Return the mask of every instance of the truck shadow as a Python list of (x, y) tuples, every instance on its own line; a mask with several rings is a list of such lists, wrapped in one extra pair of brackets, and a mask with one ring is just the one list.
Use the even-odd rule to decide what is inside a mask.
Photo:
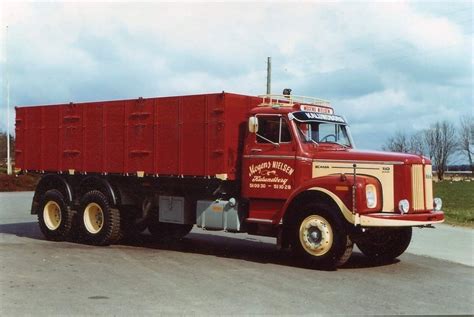
[[(181, 240), (172, 242), (156, 242), (150, 234), (139, 234), (120, 243), (121, 245), (128, 246), (189, 253), (207, 255), (241, 260), (265, 264), (272, 264), (296, 267), (301, 268), (310, 268), (300, 260), (294, 257), (290, 250), (277, 250), (275, 243), (260, 241), (252, 236), (240, 237), (217, 235), (210, 233), (200, 233), (192, 232)], [(374, 262), (355, 249), (351, 257), (347, 263), (337, 269), (359, 269), (391, 265), (400, 262), (398, 259), (388, 262)], [(318, 268), (321, 270), (334, 270), (326, 268)]]
[[(181, 240), (170, 242), (156, 242), (151, 235), (144, 233), (135, 236), (119, 243), (118, 245), (128, 247), (153, 249), (205, 255), (233, 259), (241, 260), (263, 264), (272, 264), (288, 266), (300, 268), (309, 268), (303, 262), (292, 256), (291, 252), (287, 250), (278, 250), (274, 243), (266, 242), (261, 241), (251, 236), (243, 235), (237, 237), (218, 235), (212, 233), (200, 233), (192, 232)], [(30, 239), (46, 241), (40, 230), (36, 222), (28, 222), (26, 223), (17, 223), (0, 225), (0, 234), (7, 234)], [(394, 264), (400, 261), (396, 259), (388, 263), (375, 263), (355, 250), (349, 261), (338, 269), (360, 269), (383, 266)], [(332, 270), (325, 268), (318, 268), (321, 270)], [(62, 243), (60, 242), (48, 242), (51, 243)]]
[(40, 230), (37, 222), (24, 222), (20, 223), (4, 224), (0, 225), (0, 234), (8, 234), (15, 235), (19, 237), (24, 237), (33, 239), (38, 240), (45, 240), (45, 239)]

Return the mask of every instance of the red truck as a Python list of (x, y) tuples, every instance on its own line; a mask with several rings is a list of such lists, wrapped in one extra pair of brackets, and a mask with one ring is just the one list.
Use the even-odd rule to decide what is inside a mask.
[(212, 94), (22, 107), (16, 107), (16, 166), (23, 172), (39, 173), (43, 175), (36, 188), (31, 209), (31, 214), (37, 214), (42, 233), (48, 240), (68, 240), (73, 236), (85, 243), (100, 245), (113, 244), (130, 234), (148, 229), (153, 236), (161, 240), (182, 238), (195, 226), (209, 230), (221, 230), (276, 237), (278, 246), (291, 249), (309, 264), (335, 266), (344, 264), (350, 258), (354, 242), (366, 256), (378, 261), (392, 260), (402, 254), (411, 242), (412, 227), (424, 227), (444, 221), (440, 198), (433, 199), (431, 161), (426, 157), (406, 154), (356, 150), (346, 120), (337, 114), (326, 100), (286, 95), (247, 96), (223, 92)]

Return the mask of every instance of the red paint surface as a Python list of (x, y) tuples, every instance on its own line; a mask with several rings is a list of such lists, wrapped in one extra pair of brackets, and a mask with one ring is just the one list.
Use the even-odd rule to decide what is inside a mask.
[(143, 170), (146, 174), (197, 176), (214, 176), (218, 174), (228, 174), (229, 179), (235, 179), (241, 156), (238, 154), (239, 142), (249, 111), (261, 102), (261, 98), (225, 93), (214, 94), (112, 101), (27, 107), (17, 107), (16, 133), (17, 139), (16, 163), (19, 168), (27, 170), (58, 172), (73, 169), (77, 172), (100, 173), (136, 173)]
[(253, 199), (250, 201), (249, 212), (249, 218), (258, 219), (273, 220), (276, 213), (282, 209), (285, 200), (267, 199)]

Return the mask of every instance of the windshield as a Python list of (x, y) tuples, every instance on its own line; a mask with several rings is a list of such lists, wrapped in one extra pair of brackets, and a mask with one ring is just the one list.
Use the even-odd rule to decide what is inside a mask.
[(321, 144), (319, 143), (337, 144), (341, 145), (345, 147), (350, 147), (351, 144), (349, 136), (348, 131), (345, 125), (329, 122), (295, 122), (297, 126), (301, 140), (306, 143), (314, 143)]

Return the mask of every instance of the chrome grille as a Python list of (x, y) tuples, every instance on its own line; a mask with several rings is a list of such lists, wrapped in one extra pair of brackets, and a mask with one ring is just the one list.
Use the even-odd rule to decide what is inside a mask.
[(423, 171), (423, 164), (413, 164), (411, 174), (412, 194), (412, 198), (413, 210), (416, 211), (424, 210), (425, 208), (424, 187), (425, 179)]

